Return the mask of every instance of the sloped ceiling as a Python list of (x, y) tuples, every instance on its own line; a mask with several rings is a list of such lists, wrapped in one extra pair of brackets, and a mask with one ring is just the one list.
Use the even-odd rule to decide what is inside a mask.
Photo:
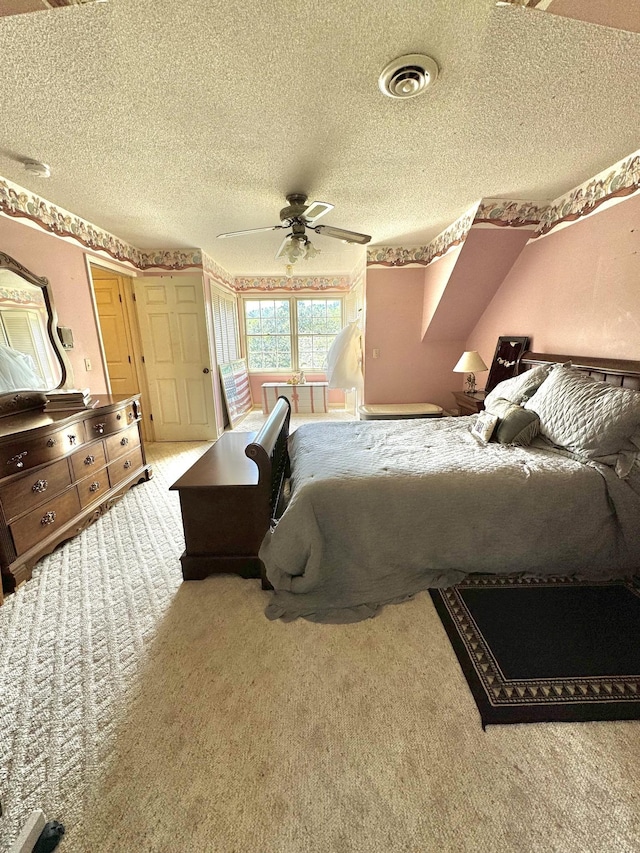
[[(295, 190), (336, 205), (322, 222), (371, 234), (373, 245), (424, 245), (483, 196), (541, 200), (555, 198), (638, 148), (640, 35), (493, 0), (408, 0), (396, 6), (369, 0), (304, 5), (290, 0), (181, 0), (110, 0), (0, 18), (0, 51), (5, 59), (1, 96), (0, 174), (143, 249), (199, 246), (233, 275), (282, 275), (283, 262), (274, 259), (282, 232), (217, 241), (217, 233), (276, 224), (286, 194)], [(381, 69), (392, 58), (415, 50), (433, 55), (442, 70), (438, 81), (424, 96), (402, 102), (383, 97), (376, 82)], [(299, 265), (301, 274), (349, 274), (364, 249), (313, 235), (321, 256)], [(29, 175), (22, 168), (25, 157), (49, 163), (53, 175), (47, 182)]]

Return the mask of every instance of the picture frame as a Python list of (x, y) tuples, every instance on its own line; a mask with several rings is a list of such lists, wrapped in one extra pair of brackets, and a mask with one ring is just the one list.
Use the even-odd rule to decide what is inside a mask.
[(529, 347), (529, 336), (499, 336), (485, 388), (485, 393), (489, 393), (499, 383), (516, 375), (520, 358)]

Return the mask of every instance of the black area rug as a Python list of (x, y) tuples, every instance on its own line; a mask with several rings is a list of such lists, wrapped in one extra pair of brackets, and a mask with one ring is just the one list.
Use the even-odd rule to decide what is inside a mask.
[(479, 576), (447, 589), (431, 589), (430, 593), (480, 712), (482, 725), (535, 722), (640, 719), (640, 584), (622, 581), (587, 584), (565, 578), (519, 579)]

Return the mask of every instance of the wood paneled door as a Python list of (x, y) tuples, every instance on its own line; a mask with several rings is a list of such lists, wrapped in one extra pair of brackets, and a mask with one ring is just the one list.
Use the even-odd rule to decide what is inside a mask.
[(201, 275), (140, 277), (135, 280), (136, 306), (140, 326), (156, 441), (215, 440), (218, 434), (214, 405), (214, 382), (218, 381), (215, 369), (215, 357), (212, 353), (205, 314), (203, 279)]
[(144, 374), (143, 358), (138, 325), (134, 302), (133, 281), (131, 277), (91, 264), (91, 274), (110, 391), (113, 395), (124, 395), (141, 394), (143, 416), (142, 423), (143, 437), (148, 441), (153, 440), (153, 432), (149, 418), (149, 396)]

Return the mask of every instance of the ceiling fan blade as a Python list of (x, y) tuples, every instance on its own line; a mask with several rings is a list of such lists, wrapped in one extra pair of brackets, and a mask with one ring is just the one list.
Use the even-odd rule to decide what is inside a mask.
[(315, 201), (308, 205), (301, 215), (305, 222), (311, 225), (318, 219), (334, 208), (334, 205), (325, 202)]
[(315, 232), (323, 236), (333, 237), (349, 243), (366, 244), (371, 240), (371, 236), (330, 226), (320, 225), (313, 228)]
[(275, 255), (275, 259), (279, 259), (283, 257), (287, 257), (285, 250), (285, 248), (293, 235), (288, 234), (284, 239)]
[(276, 225), (272, 226), (225, 233), (217, 235), (218, 238), (225, 238), (245, 235), (276, 230), (288, 227), (284, 225)]

